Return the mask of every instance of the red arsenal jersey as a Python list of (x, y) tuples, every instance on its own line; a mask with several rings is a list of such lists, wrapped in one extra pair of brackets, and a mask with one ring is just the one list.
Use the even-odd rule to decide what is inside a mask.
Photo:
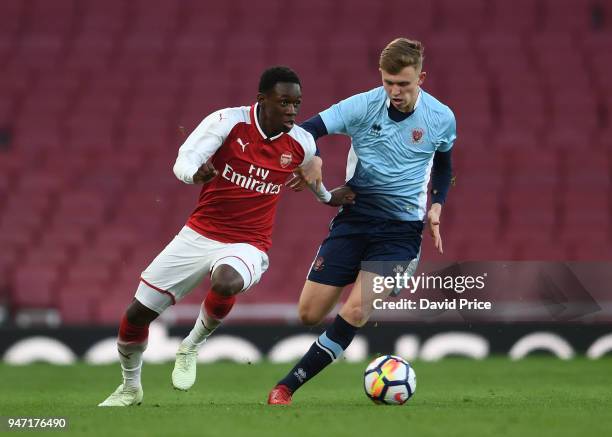
[(316, 150), (314, 139), (308, 132), (296, 125), (287, 133), (267, 138), (260, 127), (256, 116), (257, 104), (250, 107), (230, 108), (215, 112), (203, 120), (181, 147), (174, 170), (178, 178), (188, 183), (193, 183), (192, 178), (200, 166), (212, 157), (211, 163), (220, 174), (202, 187), (197, 206), (187, 221), (187, 226), (206, 237), (222, 242), (251, 244), (265, 252), (270, 248), (273, 223), (280, 192), (289, 175), (298, 167), (312, 159)]

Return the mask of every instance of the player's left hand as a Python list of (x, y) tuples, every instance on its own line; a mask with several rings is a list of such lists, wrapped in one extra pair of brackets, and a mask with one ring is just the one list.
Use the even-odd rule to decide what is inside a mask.
[(433, 203), (430, 208), (427, 215), (427, 222), (429, 229), (430, 234), (434, 241), (434, 246), (440, 254), (443, 254), (443, 248), (442, 241), (440, 233), (440, 218), (442, 206), (438, 203)]
[(333, 189), (330, 192), (332, 196), (329, 202), (325, 204), (335, 207), (346, 205), (351, 205), (355, 204), (355, 200), (356, 195), (349, 186), (344, 185)]
[(307, 164), (302, 167), (298, 167), (295, 171), (293, 176), (285, 185), (294, 191), (298, 192), (303, 190), (308, 185), (315, 183), (317, 191), (319, 190), (322, 179), (322, 159), (315, 155)]

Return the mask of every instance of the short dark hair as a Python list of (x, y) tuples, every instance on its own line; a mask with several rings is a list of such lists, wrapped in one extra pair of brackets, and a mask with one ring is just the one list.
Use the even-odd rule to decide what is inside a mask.
[(294, 83), (301, 86), (300, 80), (297, 74), (291, 69), (285, 66), (274, 66), (265, 70), (262, 74), (260, 79), (258, 92), (262, 93), (266, 93), (273, 89), (277, 83), (282, 82)]

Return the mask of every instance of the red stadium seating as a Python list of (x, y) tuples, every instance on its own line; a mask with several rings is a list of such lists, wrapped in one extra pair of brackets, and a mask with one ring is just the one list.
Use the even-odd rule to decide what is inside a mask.
[(53, 266), (48, 266), (44, 264), (25, 264), (17, 267), (15, 273), (13, 296), (13, 301), (17, 308), (35, 307), (36, 308), (46, 308), (51, 307), (54, 303), (55, 293), (59, 277), (58, 269)]
[[(324, 35), (328, 35), (335, 29), (334, 22), (339, 20), (334, 19), (336, 13), (336, 8), (340, 7), (339, 2), (331, 2), (324, 0), (314, 0), (310, 2), (290, 2), (291, 8), (286, 16), (287, 22), (287, 26), (294, 29), (298, 28), (306, 23), (309, 28), (309, 34), (311, 38), (319, 39)], [(291, 38), (293, 32), (288, 32), (287, 36)]]
[(23, 15), (24, 17), (26, 3), (20, 0), (6, 0), (2, 5), (2, 14), (0, 14), (0, 34), (3, 38), (12, 37), (18, 31)]
[(488, 7), (486, 0), (466, 0), (459, 2), (452, 0), (438, 0), (438, 4), (440, 16), (440, 25), (445, 28), (475, 30), (481, 29), (486, 26), (488, 18)]
[(127, 294), (122, 295), (114, 294), (105, 294), (99, 302), (95, 305), (94, 312), (94, 318), (99, 324), (112, 325), (118, 325), (133, 295), (133, 292), (131, 295)]
[[(612, 245), (611, 135), (612, 123), (611, 2), (584, 0), (445, 0), (335, 1), (284, 2), (273, 0), (225, 2), (122, 0), (0, 1), (0, 133), (8, 132), (9, 142), (0, 144), (0, 282), (11, 289), (10, 304), (16, 309), (57, 308), (64, 323), (116, 323), (134, 294), (140, 273), (182, 226), (194, 206), (200, 189), (177, 182), (172, 173), (177, 147), (205, 116), (216, 109), (255, 102), (259, 71), (272, 64), (292, 65), (302, 78), (304, 98), (299, 120), (303, 120), (348, 95), (379, 85), (378, 58), (382, 46), (399, 35), (421, 39), (425, 44), (427, 80), (424, 87), (455, 110), (459, 138), (453, 155), (456, 179), (442, 216), (446, 255), (438, 257), (426, 235), (422, 249), (424, 260), (487, 259), (609, 259)], [(243, 296), (242, 303), (278, 302), (295, 303), (307, 271), (335, 210), (314, 204), (309, 193), (286, 193), (280, 204), (270, 257), (272, 266), (254, 292)], [(343, 183), (349, 142), (344, 136), (319, 141), (327, 186)], [(206, 289), (200, 288), (183, 302), (198, 306)]]
[(589, 29), (592, 24), (592, 6), (594, 2), (587, 0), (545, 0), (543, 15), (546, 17), (545, 22), (545, 27), (549, 29), (568, 31), (583, 31)]
[[(64, 288), (58, 297), (57, 303), (57, 307), (60, 313), (62, 323), (73, 325), (90, 325), (93, 319), (94, 309), (96, 305), (96, 299), (92, 296), (82, 295), (82, 288), (79, 286), (76, 287)], [(104, 289), (100, 288), (96, 290), (99, 297), (104, 295)]]
[(491, 12), (489, 24), (492, 29), (500, 30), (510, 32), (514, 34), (520, 34), (534, 31), (538, 27), (540, 19), (540, 3), (532, 0), (517, 0), (510, 2), (503, 0), (495, 0), (491, 6)]

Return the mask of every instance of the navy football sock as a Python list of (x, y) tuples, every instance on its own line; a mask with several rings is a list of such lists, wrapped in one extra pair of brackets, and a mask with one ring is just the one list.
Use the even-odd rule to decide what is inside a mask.
[(312, 345), (308, 351), (285, 377), (277, 384), (286, 386), (293, 392), (321, 371), (335, 359), (339, 357), (349, 345), (353, 339), (358, 328), (353, 326), (347, 322), (338, 314), (334, 321), (328, 328)]

